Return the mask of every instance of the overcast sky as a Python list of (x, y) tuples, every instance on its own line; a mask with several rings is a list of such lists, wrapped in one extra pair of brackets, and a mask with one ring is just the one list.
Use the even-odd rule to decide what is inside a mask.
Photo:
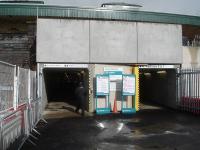
[(169, 13), (182, 14), (191, 15), (200, 16), (200, 0), (44, 0), (45, 2), (45, 4), (54, 5), (76, 6), (81, 7), (100, 7), (102, 3), (109, 2), (124, 2), (132, 4), (138, 4), (144, 6), (140, 9), (144, 11), (164, 12)]

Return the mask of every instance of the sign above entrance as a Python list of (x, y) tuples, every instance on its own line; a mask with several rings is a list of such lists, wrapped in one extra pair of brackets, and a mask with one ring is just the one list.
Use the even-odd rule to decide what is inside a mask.
[(44, 64), (44, 68), (88, 68), (88, 64)]
[(123, 72), (123, 68), (116, 68), (108, 67), (104, 67), (104, 72)]

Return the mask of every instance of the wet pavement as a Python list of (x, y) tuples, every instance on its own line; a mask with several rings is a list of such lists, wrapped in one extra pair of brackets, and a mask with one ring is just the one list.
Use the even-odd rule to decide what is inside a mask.
[(27, 140), (21, 150), (162, 150), (200, 150), (200, 121), (199, 116), (193, 116), (193, 115), (153, 106), (143, 105), (141, 110), (132, 116), (116, 114), (100, 116), (91, 116), (81, 117), (80, 115), (73, 112), (74, 108), (64, 103), (58, 103), (56, 104), (49, 104), (48, 108), (45, 112), (45, 117), (47, 118), (48, 124), (40, 123), (38, 129), (42, 135), (35, 135), (40, 140), (30, 139), (37, 144), (34, 146), (29, 142)]

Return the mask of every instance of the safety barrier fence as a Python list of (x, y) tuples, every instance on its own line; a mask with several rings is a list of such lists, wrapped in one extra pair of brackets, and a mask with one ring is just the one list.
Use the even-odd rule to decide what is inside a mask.
[(13, 106), (14, 90), (14, 82), (15, 82), (14, 80), (15, 76), (16, 66), (6, 63), (2, 62), (1, 62), (0, 63), (0, 111), (8, 109), (11, 109)]
[(200, 68), (193, 68), (191, 69), (183, 69), (179, 70), (178, 74), (177, 86), (178, 84), (178, 93), (177, 98), (178, 96), (177, 103), (179, 108), (183, 111), (191, 112), (191, 113), (200, 115)]
[(31, 134), (34, 129), (42, 116), (41, 103), (41, 99), (37, 98), (36, 91), (36, 72), (21, 68), (17, 67), (13, 65), (2, 62), (0, 62), (0, 150), (4, 150), (8, 149), (11, 145), (15, 144), (19, 148)]

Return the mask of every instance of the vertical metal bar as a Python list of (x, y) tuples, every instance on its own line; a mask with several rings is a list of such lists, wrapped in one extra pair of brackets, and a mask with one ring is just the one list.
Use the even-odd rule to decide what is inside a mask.
[(176, 106), (178, 109), (180, 105), (179, 104), (179, 86), (180, 88), (179, 84), (180, 75), (179, 77), (180, 74), (180, 71), (178, 67), (176, 70)]
[(186, 70), (184, 70), (185, 75), (184, 73), (185, 79), (185, 84), (184, 97), (184, 111), (186, 111), (186, 98), (188, 91), (188, 77), (186, 73)]
[(184, 75), (184, 70), (182, 70), (182, 81), (180, 82), (184, 83), (182, 85), (182, 96), (181, 94), (182, 98), (181, 96), (182, 102), (182, 109), (184, 112), (185, 107), (184, 109), (185, 105), (185, 93), (186, 89), (185, 91), (186, 87), (186, 82), (187, 84), (186, 80), (187, 82), (186, 77), (185, 73)]
[(199, 110), (198, 103), (198, 70), (196, 68), (196, 82), (195, 80), (196, 86), (195, 85), (196, 93), (195, 95), (196, 101), (197, 112), (196, 110), (197, 115), (199, 111), (198, 108)]
[(182, 87), (182, 83), (181, 82), (182, 76), (181, 72), (182, 72), (181, 68), (179, 68), (179, 81), (178, 85), (179, 89), (178, 87), (179, 97), (178, 96), (179, 103), (179, 107), (181, 111), (181, 101)]
[(191, 101), (191, 112), (194, 113), (194, 101), (193, 97), (194, 93), (193, 86), (194, 82), (193, 81), (194, 79), (193, 68), (191, 68), (191, 79), (192, 77), (191, 84), (191, 99), (190, 97)]
[(198, 69), (196, 67), (196, 88), (195, 86), (196, 92), (196, 104), (197, 102), (196, 106), (197, 110), (197, 114), (199, 114), (199, 105), (198, 92), (198, 83), (199, 85), (198, 80)]
[(192, 112), (192, 70), (191, 68), (189, 72), (190, 74), (189, 73), (190, 79), (190, 91), (189, 102), (190, 100), (189, 105), (189, 111)]
[(181, 94), (182, 98), (181, 96), (182, 104), (182, 109), (184, 112), (184, 96), (186, 85), (186, 80), (184, 72), (184, 69), (182, 72), (182, 81), (180, 82), (184, 83), (182, 85), (182, 96)]
[(198, 111), (199, 107), (198, 106), (198, 71), (196, 67), (195, 72), (196, 70), (195, 80), (196, 78), (195, 85), (195, 89), (196, 93), (195, 91), (196, 95), (195, 93), (196, 102), (196, 106), (197, 108), (196, 113), (198, 114), (199, 109)]
[(188, 88), (187, 94), (187, 98), (186, 103), (187, 101), (186, 106), (186, 111), (189, 111), (189, 104), (190, 90), (190, 78), (189, 69), (185, 71), (187, 71), (187, 90)]
[(184, 111), (184, 93), (186, 86), (186, 82), (184, 72), (184, 70), (182, 70), (181, 73), (181, 103), (182, 107), (181, 105), (182, 111)]
[(195, 89), (196, 93), (195, 95), (196, 101), (197, 112), (196, 110), (197, 115), (199, 111), (198, 108), (199, 110), (198, 103), (198, 69), (196, 67), (196, 82), (195, 80), (196, 86), (195, 87), (196, 91)]
[(198, 105), (198, 115), (200, 112), (200, 100), (199, 93), (200, 87), (199, 89), (200, 83), (200, 78), (199, 80), (200, 76), (200, 72), (199, 74), (200, 70), (200, 69), (197, 69), (197, 73), (198, 71), (197, 76), (197, 97), (198, 103), (197, 101)]
[(3, 149), (3, 141), (2, 128), (2, 119), (0, 115), (0, 149)]
[(28, 69), (28, 76), (27, 74), (28, 78), (28, 83), (27, 81), (28, 87), (27, 85), (28, 89), (27, 87), (28, 92), (27, 90), (28, 94), (28, 103), (30, 106), (31, 102), (31, 79), (30, 75), (31, 77), (30, 73), (30, 69)]
[(196, 79), (196, 74), (195, 67), (193, 72), (194, 74), (194, 87), (193, 85), (194, 89), (194, 99), (193, 97), (194, 101), (195, 113), (196, 115), (197, 112), (197, 107), (196, 103), (197, 105), (196, 98), (196, 81), (195, 83)]
[(196, 113), (196, 104), (195, 91), (196, 90), (195, 87), (195, 68), (193, 68), (193, 101), (194, 105), (193, 103), (194, 109), (194, 113)]
[(183, 111), (185, 111), (185, 97), (187, 89), (187, 77), (185, 73), (185, 69), (183, 72), (184, 79), (184, 83), (183, 96), (182, 94), (183, 100)]
[[(188, 110), (187, 107), (188, 109), (188, 104), (189, 90), (189, 76), (190, 75), (186, 74), (187, 78), (187, 89), (186, 94), (187, 98), (186, 96), (186, 102), (185, 100), (186, 104), (186, 112)], [(187, 69), (186, 72), (187, 74)]]
[(17, 71), (17, 67), (16, 66), (12, 69), (14, 69), (14, 73), (13, 76), (14, 80), (13, 87), (13, 106), (14, 110), (16, 110), (18, 105), (17, 91), (18, 90), (17, 85), (17, 76), (16, 78)]
[(195, 83), (196, 79), (196, 75), (195, 68), (193, 68), (193, 72), (194, 80), (192, 81), (194, 81), (193, 85), (194, 83), (193, 87), (194, 93), (193, 97), (194, 105), (194, 113), (196, 114), (197, 107), (196, 106), (196, 90), (195, 85), (196, 87), (196, 81)]
[(180, 99), (180, 106), (182, 107), (180, 107), (182, 111), (183, 105), (182, 101), (183, 95), (183, 78), (182, 69), (180, 69), (180, 84), (179, 82), (180, 86), (180, 96), (179, 101)]

